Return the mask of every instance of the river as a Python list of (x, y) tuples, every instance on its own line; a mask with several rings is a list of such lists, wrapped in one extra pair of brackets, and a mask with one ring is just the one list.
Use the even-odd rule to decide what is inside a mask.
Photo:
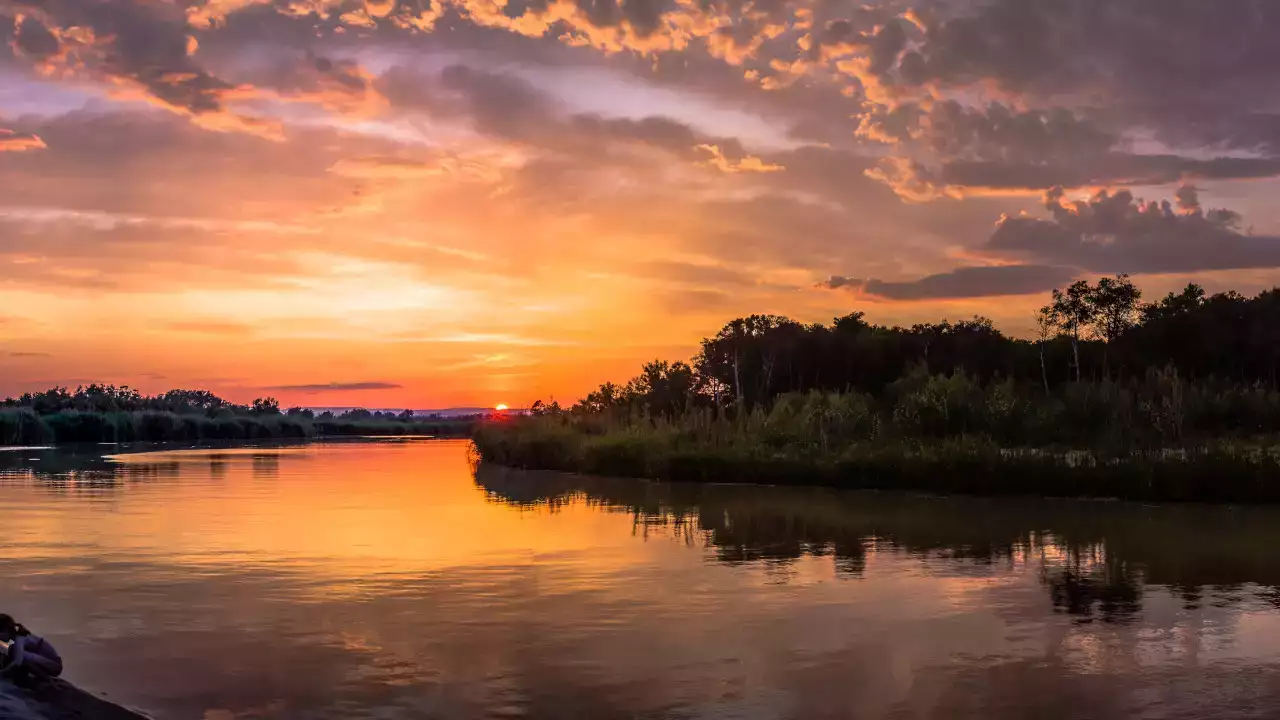
[(739, 486), (683, 486), (473, 467), (464, 441), (387, 441), (127, 454), (111, 459), (46, 450), (0, 451), (0, 606), (62, 649), (73, 682), (161, 718), (862, 718), (1275, 718), (1280, 701), (1280, 514), (1277, 510), (1037, 500), (973, 499)]

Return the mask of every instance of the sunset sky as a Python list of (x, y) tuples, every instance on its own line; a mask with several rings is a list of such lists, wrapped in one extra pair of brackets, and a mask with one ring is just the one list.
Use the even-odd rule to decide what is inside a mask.
[(1189, 282), (1253, 293), (1280, 281), (1280, 3), (1264, 0), (799, 0), (512, 0), (0, 0), (0, 395), (100, 380), (152, 391), (201, 386), (242, 402), (269, 393), (287, 404), (425, 408), (572, 399), (605, 380), (625, 380), (648, 358), (687, 359), (730, 318), (761, 311), (822, 323), (857, 309), (887, 324), (987, 315), (1009, 334), (1027, 335), (1048, 291), (1076, 279), (1127, 271), (1151, 297)]

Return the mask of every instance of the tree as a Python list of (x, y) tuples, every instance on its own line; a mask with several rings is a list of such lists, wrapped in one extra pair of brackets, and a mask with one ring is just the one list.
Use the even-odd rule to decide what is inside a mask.
[(254, 415), (271, 415), (280, 413), (280, 409), (279, 402), (274, 398), (268, 397), (266, 398), (258, 398), (254, 400), (250, 408), (250, 413)]
[(564, 412), (558, 402), (552, 399), (548, 404), (539, 399), (532, 403), (529, 411), (531, 415), (538, 416), (559, 416)]
[(794, 355), (801, 339), (805, 337), (808, 330), (805, 326), (789, 318), (773, 315), (753, 315), (731, 321), (715, 337), (703, 341), (701, 353), (695, 362), (698, 373), (712, 377), (732, 389), (734, 401), (747, 408), (763, 403), (776, 394), (779, 385), (785, 383), (785, 390), (795, 389), (796, 369)]
[(1128, 274), (1120, 274), (1112, 278), (1101, 278), (1086, 296), (1087, 302), (1091, 310), (1090, 324), (1097, 335), (1108, 344), (1104, 348), (1104, 375), (1109, 378), (1110, 374), (1107, 348), (1136, 324), (1142, 292), (1129, 279)]
[(1198, 309), (1204, 304), (1205, 296), (1205, 291), (1203, 287), (1194, 283), (1189, 283), (1183, 291), (1177, 294), (1170, 292), (1158, 303), (1147, 304), (1141, 307), (1141, 322), (1146, 323), (1187, 315)]
[(612, 382), (605, 382), (597, 390), (590, 393), (576, 404), (573, 409), (577, 412), (590, 414), (614, 411), (629, 405), (630, 397), (626, 394), (626, 389)]
[(195, 413), (211, 415), (221, 408), (228, 405), (227, 401), (207, 390), (191, 390), (175, 389), (167, 392), (157, 398), (159, 408), (180, 414)]
[(1087, 281), (1081, 280), (1070, 285), (1065, 292), (1055, 288), (1052, 293), (1052, 302), (1041, 310), (1051, 318), (1053, 325), (1071, 338), (1076, 381), (1081, 380), (1081, 368), (1079, 350), (1079, 343), (1084, 331), (1094, 324), (1096, 312), (1091, 298), (1094, 290)]
[(1036, 313), (1037, 335), (1037, 347), (1042, 381), (1046, 395), (1050, 393), (1050, 389), (1045, 358), (1045, 346), (1053, 334), (1055, 327), (1053, 315), (1050, 307), (1046, 306)]
[(624, 395), (633, 403), (641, 406), (652, 415), (673, 416), (688, 408), (698, 383), (692, 367), (683, 362), (670, 363), (666, 361), (655, 360), (644, 365), (641, 374), (629, 382), (624, 391)]

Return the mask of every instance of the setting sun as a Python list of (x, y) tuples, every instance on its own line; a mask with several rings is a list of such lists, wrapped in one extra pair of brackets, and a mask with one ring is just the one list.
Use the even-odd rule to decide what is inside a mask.
[(495, 410), (500, 412), (504, 412), (510, 409), (507, 404), (499, 404), (495, 406)]

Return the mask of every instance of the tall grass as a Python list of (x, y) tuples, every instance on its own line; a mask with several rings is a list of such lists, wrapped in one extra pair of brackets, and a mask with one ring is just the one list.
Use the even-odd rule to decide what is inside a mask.
[(492, 420), (477, 427), (473, 440), (482, 459), (511, 466), (684, 481), (745, 482), (912, 489), (944, 492), (1118, 497), (1136, 500), (1280, 501), (1280, 455), (1274, 449), (1280, 429), (1280, 393), (1262, 386), (1187, 385), (1173, 373), (1151, 373), (1143, 381), (1078, 383), (1050, 396), (1035, 387), (1007, 382), (982, 385), (961, 374), (932, 376), (917, 372), (895, 382), (883, 396), (822, 393), (780, 396), (770, 407), (735, 413), (699, 407), (675, 416), (652, 417), (642, 412), (577, 414), (569, 413)]

